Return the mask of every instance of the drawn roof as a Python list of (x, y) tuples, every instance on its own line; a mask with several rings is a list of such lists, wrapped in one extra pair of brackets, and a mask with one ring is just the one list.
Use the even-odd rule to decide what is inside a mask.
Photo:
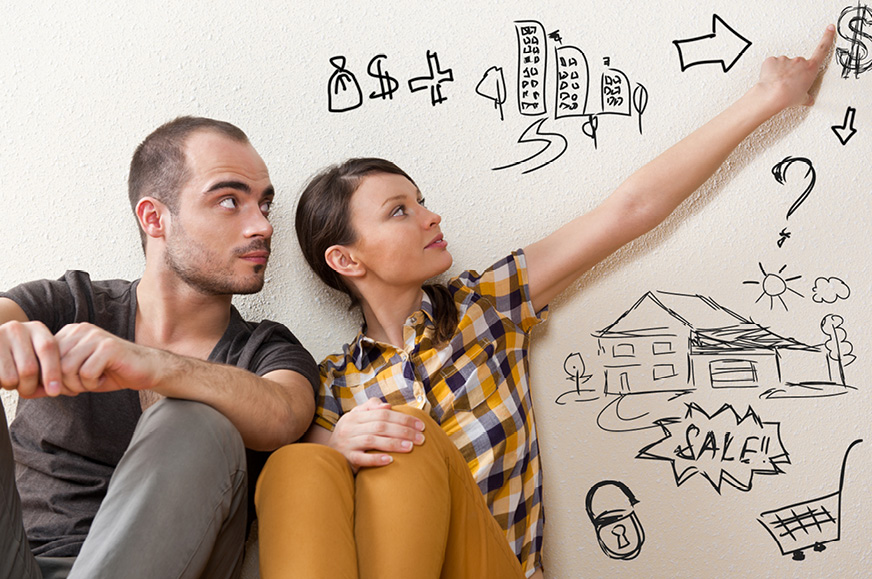
[(639, 326), (630, 320), (638, 311), (654, 307), (658, 308), (689, 329), (694, 352), (701, 353), (709, 349), (784, 349), (818, 351), (816, 347), (804, 344), (792, 338), (782, 337), (720, 305), (710, 298), (705, 296), (659, 291), (655, 293), (648, 291), (635, 304), (612, 324), (593, 335), (597, 337), (651, 337), (671, 333), (667, 326)]

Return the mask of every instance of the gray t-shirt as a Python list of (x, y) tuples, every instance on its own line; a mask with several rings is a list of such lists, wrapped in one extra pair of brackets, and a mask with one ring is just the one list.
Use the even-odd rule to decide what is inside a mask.
[[(63, 557), (77, 555), (104, 496), (112, 473), (128, 446), (141, 413), (140, 394), (132, 389), (108, 393), (86, 393), (71, 397), (20, 399), (16, 415), (9, 429), (16, 463), (16, 481), (22, 501), (24, 522), (31, 548), (35, 555)], [(60, 280), (44, 280), (26, 283), (0, 295), (16, 302), (30, 319), (42, 321), (53, 334), (68, 323), (89, 322), (130, 341), (134, 340), (137, 281), (110, 280), (92, 282), (88, 273), (69, 270)], [(286, 327), (272, 321), (246, 322), (233, 307), (229, 326), (209, 357), (209, 361), (233, 365), (260, 375), (282, 368), (297, 371), (311, 382), (315, 394), (320, 376), (315, 361)], [(251, 472), (253, 482), (257, 473)]]

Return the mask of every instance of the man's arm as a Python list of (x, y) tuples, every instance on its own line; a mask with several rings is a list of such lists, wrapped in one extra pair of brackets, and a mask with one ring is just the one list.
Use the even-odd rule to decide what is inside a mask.
[(675, 208), (706, 181), (741, 142), (766, 120), (787, 107), (813, 104), (808, 92), (834, 39), (834, 28), (829, 26), (810, 60), (802, 58), (771, 57), (763, 63), (759, 82), (736, 102), (703, 126), (676, 144), (633, 174), (598, 207), (568, 223), (550, 235), (526, 248), (530, 292), (534, 307), (539, 310), (570, 285), (583, 273), (625, 244), (649, 231), (664, 220)]
[(129, 388), (139, 390), (148, 389), (168, 397), (198, 401), (210, 405), (230, 419), (240, 432), (247, 447), (256, 450), (271, 450), (295, 441), (306, 431), (314, 414), (314, 400), (311, 383), (302, 375), (292, 370), (277, 370), (260, 377), (251, 372), (229, 365), (210, 362), (132, 343), (91, 324), (67, 324), (56, 335), (60, 355), (64, 386), (75, 392), (101, 392)]
[(227, 416), (240, 432), (247, 447), (257, 450), (272, 450), (296, 440), (306, 431), (314, 414), (314, 399), (310, 382), (299, 373), (289, 370), (277, 370), (260, 377), (250, 372), (228, 365), (213, 363), (135, 344), (90, 324), (68, 324), (54, 336), (41, 322), (30, 322), (22, 309), (12, 300), (0, 297), (0, 385), (6, 389), (15, 389), (24, 398), (78, 394), (82, 392), (102, 392), (129, 388), (150, 389), (165, 396), (199, 401), (210, 405)]

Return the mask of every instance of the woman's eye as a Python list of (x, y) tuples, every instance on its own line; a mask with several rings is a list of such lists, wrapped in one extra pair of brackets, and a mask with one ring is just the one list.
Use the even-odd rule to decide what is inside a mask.
[(401, 205), (401, 206), (396, 207), (391, 214), (393, 216), (402, 216), (406, 215), (406, 210), (405, 206)]
[(426, 206), (426, 199), (423, 197), (422, 197), (418, 200), (418, 204), (422, 206)]
[(219, 205), (225, 208), (230, 209), (235, 209), (237, 205), (236, 204), (236, 200), (233, 198), (225, 198), (219, 202)]

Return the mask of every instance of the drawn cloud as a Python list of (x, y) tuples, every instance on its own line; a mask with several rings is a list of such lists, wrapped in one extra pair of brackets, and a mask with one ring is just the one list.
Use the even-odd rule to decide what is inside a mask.
[(818, 277), (812, 290), (812, 298), (814, 302), (831, 304), (835, 302), (839, 299), (847, 299), (850, 295), (850, 288), (840, 279), (836, 277), (826, 278), (822, 277)]

